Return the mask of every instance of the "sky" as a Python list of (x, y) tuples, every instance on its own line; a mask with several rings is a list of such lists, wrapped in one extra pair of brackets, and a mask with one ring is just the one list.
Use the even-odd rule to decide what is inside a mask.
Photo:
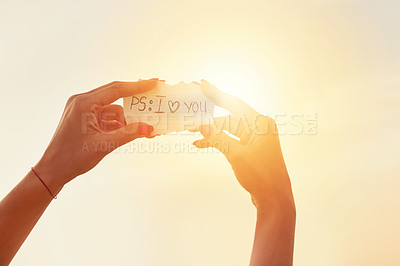
[[(224, 91), (240, 97), (258, 111), (275, 119), (279, 126), (282, 148), (292, 182), (297, 211), (294, 265), (306, 266), (363, 265), (399, 265), (400, 207), (399, 121), (400, 79), (400, 5), (399, 1), (313, 0), (256, 1), (227, 0), (107, 1), (19, 1), (1, 0), (0, 5), (0, 64), (2, 131), (0, 197), (5, 196), (41, 157), (56, 127), (68, 97), (116, 80), (133, 80), (158, 77), (169, 83), (206, 79)], [(212, 149), (200, 152), (189, 145), (201, 135), (185, 133), (163, 136), (150, 140), (138, 140), (107, 156), (96, 168), (72, 181), (51, 204), (10, 265), (195, 265), (248, 265), (255, 226), (255, 210), (247, 193), (236, 181), (229, 164), (220, 153)]]

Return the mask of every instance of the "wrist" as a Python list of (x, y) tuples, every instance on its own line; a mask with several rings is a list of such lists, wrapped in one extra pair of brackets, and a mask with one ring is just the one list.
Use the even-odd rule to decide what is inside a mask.
[(36, 173), (42, 180), (54, 195), (58, 194), (65, 184), (67, 179), (62, 173), (58, 167), (57, 169), (55, 162), (51, 162), (51, 160), (47, 160), (43, 158), (42, 157), (39, 161), (33, 168)]
[(253, 198), (253, 202), (257, 210), (257, 215), (259, 218), (274, 217), (278, 218), (282, 217), (286, 219), (296, 219), (296, 209), (294, 200), (292, 194), (289, 195), (282, 195), (278, 196), (276, 195), (267, 199), (260, 200), (254, 197)]

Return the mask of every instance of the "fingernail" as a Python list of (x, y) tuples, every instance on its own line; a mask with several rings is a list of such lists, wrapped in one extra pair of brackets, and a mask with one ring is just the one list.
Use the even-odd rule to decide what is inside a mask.
[(161, 82), (165, 82), (165, 80), (158, 80)]
[(142, 125), (141, 127), (140, 125), (138, 129), (139, 135), (147, 135), (154, 131), (154, 130), (153, 126), (149, 125)]

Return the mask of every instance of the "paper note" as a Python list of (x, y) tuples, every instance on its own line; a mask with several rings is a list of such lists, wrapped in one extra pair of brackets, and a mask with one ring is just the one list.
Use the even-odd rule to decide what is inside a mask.
[(150, 91), (124, 98), (124, 111), (127, 123), (138, 122), (144, 122), (154, 127), (154, 134), (166, 134), (172, 132), (177, 132), (194, 129), (201, 125), (213, 123), (214, 103), (203, 94), (199, 85), (195, 83), (187, 83), (181, 82), (175, 85), (169, 85), (164, 82), (159, 82), (156, 88)]

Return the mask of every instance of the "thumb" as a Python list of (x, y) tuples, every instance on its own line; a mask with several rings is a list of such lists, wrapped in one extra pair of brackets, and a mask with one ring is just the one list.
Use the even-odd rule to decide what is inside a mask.
[(102, 137), (108, 143), (116, 144), (114, 145), (117, 147), (121, 146), (137, 138), (142, 137), (150, 137), (152, 132), (155, 130), (152, 126), (142, 122), (138, 122), (136, 123), (132, 123), (124, 126), (116, 130), (108, 132), (105, 132), (101, 133)]
[(202, 125), (200, 128), (200, 132), (204, 138), (196, 141), (192, 144), (198, 148), (206, 148), (213, 147), (217, 149), (225, 155), (228, 159), (241, 153), (243, 146), (239, 141), (229, 136), (223, 131), (217, 132), (215, 125)]

